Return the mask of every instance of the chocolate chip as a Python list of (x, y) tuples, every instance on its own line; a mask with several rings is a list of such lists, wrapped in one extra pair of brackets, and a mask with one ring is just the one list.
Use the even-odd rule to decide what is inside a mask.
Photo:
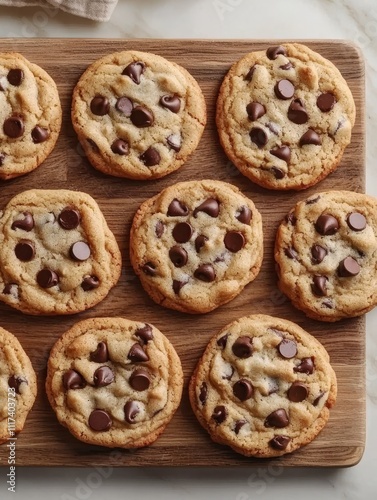
[(181, 148), (182, 140), (181, 136), (178, 134), (172, 134), (167, 137), (167, 143), (174, 151), (179, 152)]
[(331, 215), (327, 214), (322, 214), (317, 220), (315, 224), (315, 228), (319, 234), (326, 236), (329, 235), (333, 235), (337, 232), (339, 228), (339, 224), (337, 219)]
[(133, 389), (140, 392), (147, 390), (149, 387), (151, 382), (151, 378), (149, 373), (146, 369), (142, 368), (137, 368), (131, 375), (129, 381), (130, 384)]
[(322, 392), (314, 399), (313, 404), (314, 407), (318, 406), (319, 402), (321, 399), (325, 394), (326, 393)]
[(91, 255), (91, 251), (89, 246), (86, 242), (80, 241), (79, 242), (75, 242), (70, 248), (69, 254), (70, 253), (71, 258), (76, 261), (83, 261), (87, 260), (90, 256)]
[(281, 435), (277, 435), (269, 441), (269, 445), (274, 449), (280, 451), (282, 451), (286, 449), (291, 440), (291, 438), (287, 436)]
[(219, 212), (219, 203), (216, 199), (212, 198), (210, 198), (206, 200), (196, 208), (195, 209), (193, 213), (194, 217), (196, 217), (199, 212), (203, 212), (214, 218), (218, 216)]
[(183, 203), (176, 199), (174, 199), (169, 205), (167, 213), (168, 216), (184, 216), (188, 215), (189, 211), (187, 206)]
[(108, 99), (104, 96), (100, 95), (96, 95), (92, 100), (90, 104), (90, 109), (93, 114), (97, 116), (103, 116), (109, 113), (110, 108), (110, 104)]
[(49, 134), (50, 135), (48, 130), (37, 125), (38, 126), (34, 127), (31, 133), (32, 138), (34, 143), (38, 144), (44, 142), (49, 138)]
[(131, 63), (123, 70), (122, 75), (125, 75), (131, 78), (132, 81), (138, 85), (140, 84), (141, 79), (141, 75), (144, 73), (145, 69), (145, 65), (143, 62), (139, 61)]
[(240, 380), (236, 382), (233, 386), (233, 393), (240, 401), (244, 401), (251, 398), (254, 392), (254, 390), (253, 386), (249, 380), (245, 379), (240, 379)]
[(165, 95), (161, 97), (159, 101), (160, 105), (174, 113), (178, 113), (180, 109), (181, 105), (181, 101), (177, 94), (173, 94), (175, 95)]
[(329, 112), (334, 106), (336, 102), (336, 100), (335, 96), (331, 93), (322, 93), (317, 99), (317, 105), (319, 109), (323, 112)]
[(321, 199), (320, 195), (318, 195), (312, 198), (310, 198), (305, 201), (305, 205), (310, 205), (314, 204), (319, 201), (320, 197)]
[(37, 282), (41, 288), (50, 288), (57, 285), (59, 282), (59, 278), (57, 274), (53, 271), (50, 269), (47, 268), (43, 269), (37, 273)]
[(30, 232), (34, 227), (34, 220), (32, 214), (29, 212), (25, 212), (23, 213), (24, 219), (16, 220), (13, 222), (11, 228), (14, 229), (21, 229), (25, 231)]
[(287, 392), (288, 398), (291, 402), (301, 402), (307, 398), (308, 394), (308, 390), (306, 386), (303, 383), (299, 382), (294, 382), (290, 387)]
[(112, 427), (112, 421), (110, 415), (105, 411), (100, 409), (96, 409), (90, 413), (88, 422), (91, 429), (98, 432), (103, 431), (107, 431)]
[(248, 72), (245, 77), (245, 80), (250, 81), (252, 80), (254, 72), (256, 68), (256, 65), (253, 65)]
[(145, 326), (137, 329), (135, 333), (136, 336), (140, 338), (144, 345), (145, 344), (154, 339), (152, 327), (148, 324), (145, 324)]
[(246, 107), (246, 111), (250, 120), (255, 121), (266, 113), (266, 111), (265, 107), (261, 104), (257, 102), (250, 102)]
[(109, 359), (108, 349), (106, 343), (102, 341), (98, 343), (96, 350), (90, 353), (90, 360), (94, 362), (100, 363), (104, 363), (108, 361)]
[(339, 263), (338, 269), (338, 273), (340, 277), (352, 277), (357, 275), (360, 271), (360, 266), (356, 260), (351, 257), (346, 257), (344, 260)]
[(195, 248), (197, 253), (199, 253), (201, 249), (205, 244), (208, 240), (208, 238), (207, 237), (203, 235), (199, 235), (195, 240)]
[(177, 242), (182, 243), (189, 241), (193, 233), (193, 229), (189, 223), (185, 222), (181, 222), (181, 223), (176, 224), (172, 232), (173, 237)]
[(12, 69), (8, 72), (7, 79), (10, 84), (19, 87), (22, 82), (24, 78), (24, 73), (21, 69), (15, 68), (17, 69)]
[(221, 405), (215, 407), (213, 412), (212, 417), (218, 425), (222, 423), (226, 420), (227, 414), (227, 412), (225, 406)]
[(3, 128), (4, 134), (11, 138), (18, 138), (22, 136), (24, 132), (24, 123), (22, 117), (20, 116), (15, 115), (8, 118), (4, 121)]
[(123, 113), (126, 117), (130, 117), (133, 109), (133, 102), (128, 97), (124, 96), (119, 98), (118, 99), (115, 106), (115, 107), (119, 112)]
[(286, 215), (285, 219), (286, 223), (292, 224), (294, 227), (297, 221), (297, 219), (296, 217), (293, 213), (290, 213)]
[(4, 153), (0, 153), (0, 167), (3, 166), (5, 159), (7, 155)]
[(25, 262), (32, 260), (35, 254), (35, 246), (33, 241), (29, 240), (20, 240), (20, 242), (16, 245), (15, 250), (15, 254), (18, 259)]
[(159, 152), (154, 147), (150, 146), (140, 157), (140, 159), (147, 167), (151, 167), (159, 164), (161, 159)]
[(320, 136), (314, 131), (314, 130), (310, 129), (302, 135), (299, 142), (300, 146), (307, 145), (321, 145), (322, 141)]
[(314, 275), (313, 280), (311, 287), (313, 294), (320, 297), (322, 296), (326, 296), (327, 294), (327, 281), (328, 281), (327, 277), (318, 275)]
[(187, 284), (187, 280), (186, 282), (178, 280), (173, 280), (172, 286), (175, 294), (178, 295), (180, 291), (185, 284)]
[(95, 276), (88, 276), (84, 278), (81, 284), (81, 286), (84, 291), (89, 291), (98, 288), (100, 284), (99, 278)]
[(241, 429), (247, 422), (244, 420), (237, 420), (235, 424), (234, 431), (236, 435), (238, 435)]
[(271, 46), (273, 47), (269, 47), (266, 52), (267, 57), (271, 60), (275, 60), (278, 56), (279, 54), (284, 55), (286, 55), (286, 49), (282, 46)]
[(362, 213), (354, 212), (349, 215), (347, 219), (347, 223), (350, 228), (351, 229), (355, 231), (360, 231), (364, 229), (365, 229), (367, 222), (365, 217)]
[(250, 224), (251, 218), (252, 218), (252, 214), (251, 209), (247, 206), (242, 206), (239, 211), (239, 212), (236, 216), (237, 220), (244, 224)]
[(288, 339), (283, 339), (278, 346), (278, 351), (282, 357), (286, 359), (290, 359), (296, 356), (297, 352), (297, 345), (295, 341)]
[(157, 237), (157, 238), (161, 238), (165, 230), (165, 226), (163, 222), (160, 220), (158, 220), (155, 226), (155, 233)]
[(285, 176), (285, 172), (281, 169), (277, 167), (273, 166), (269, 168), (271, 169), (270, 170), (276, 179), (279, 180), (283, 179)]
[(127, 142), (121, 139), (117, 139), (111, 144), (111, 149), (114, 154), (123, 155), (127, 155), (129, 152), (129, 146)]
[(252, 142), (256, 144), (259, 148), (261, 148), (267, 144), (268, 140), (267, 134), (266, 133), (263, 129), (256, 127), (255, 127), (250, 131), (249, 135)]
[(17, 394), (20, 394), (20, 386), (23, 382), (24, 383), (28, 385), (27, 379), (23, 376), (17, 375), (13, 375), (9, 377), (8, 382), (8, 386), (13, 389), (14, 389)]
[(202, 264), (195, 270), (194, 274), (195, 278), (205, 282), (212, 282), (215, 280), (216, 276), (215, 270), (211, 264)]
[(252, 354), (253, 350), (252, 343), (252, 339), (249, 337), (245, 336), (241, 336), (234, 342), (232, 346), (232, 350), (233, 354), (239, 358), (244, 359), (249, 358)]
[(283, 428), (289, 425), (289, 419), (285, 409), (278, 409), (273, 412), (267, 416), (264, 423), (265, 427), (272, 427)]
[(64, 229), (69, 230), (75, 229), (79, 225), (80, 221), (80, 215), (79, 211), (72, 207), (67, 207), (62, 210), (58, 217), (58, 222), (60, 226)]
[(144, 362), (149, 361), (149, 356), (145, 352), (142, 347), (139, 343), (135, 343), (131, 348), (128, 354), (128, 359), (132, 361), (133, 362)]
[(208, 390), (206, 382), (203, 382), (200, 389), (199, 398), (200, 402), (204, 405), (206, 403), (208, 395)]
[(140, 409), (138, 404), (134, 401), (129, 401), (125, 404), (124, 409), (125, 419), (129, 424), (133, 424), (135, 420), (135, 419), (140, 412)]
[(231, 252), (233, 253), (237, 253), (239, 251), (244, 247), (245, 243), (245, 239), (244, 235), (240, 232), (236, 231), (228, 231), (225, 236), (224, 239), (224, 244), (227, 249)]
[(297, 373), (304, 373), (308, 375), (312, 374), (314, 371), (314, 358), (310, 357), (305, 357), (307, 358), (303, 358), (298, 366), (294, 367), (293, 371)]
[(217, 340), (217, 345), (223, 349), (225, 349), (229, 335), (230, 334), (226, 334)]
[(307, 122), (308, 120), (308, 115), (301, 99), (294, 99), (290, 105), (288, 109), (288, 113), (287, 113), (289, 120), (296, 124), (303, 124)]
[(279, 66), (280, 69), (285, 70), (290, 70), (293, 66), (293, 65), (289, 60), (289, 62), (283, 65)]
[(154, 277), (157, 274), (155, 265), (153, 263), (147, 262), (149, 263), (144, 264), (141, 269), (143, 270), (144, 274)]
[(288, 164), (290, 162), (291, 156), (291, 151), (289, 147), (285, 145), (282, 146), (273, 148), (270, 151), (271, 154), (284, 161)]
[(291, 81), (284, 79), (283, 79), (276, 83), (276, 84), (274, 88), (275, 92), (275, 94), (278, 98), (283, 100), (287, 100), (293, 97), (295, 89), (294, 86)]
[(111, 384), (114, 380), (114, 374), (110, 367), (106, 366), (102, 366), (102, 367), (97, 368), (94, 373), (93, 380), (95, 386), (98, 387), (103, 387)]
[(318, 264), (322, 262), (328, 253), (327, 249), (323, 247), (320, 245), (316, 244), (311, 247), (311, 252), (312, 258), (311, 260), (313, 264)]
[(169, 257), (175, 267), (179, 268), (184, 266), (187, 263), (188, 259), (188, 255), (186, 250), (178, 245), (174, 245), (169, 251)]
[(76, 371), (72, 369), (71, 369), (64, 373), (63, 378), (63, 385), (66, 390), (73, 389), (81, 389), (85, 387), (86, 386), (86, 382), (84, 378), (81, 374)]
[(296, 260), (298, 255), (294, 248), (290, 247), (284, 250), (285, 255), (289, 258), (295, 260)]
[(143, 106), (137, 106), (132, 110), (130, 118), (133, 124), (139, 128), (144, 128), (153, 125), (154, 121), (154, 116), (151, 110)]

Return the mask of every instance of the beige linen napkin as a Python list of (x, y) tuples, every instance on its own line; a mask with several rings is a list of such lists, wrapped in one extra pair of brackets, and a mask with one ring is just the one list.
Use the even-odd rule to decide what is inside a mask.
[(33, 6), (37, 5), (42, 6), (54, 6), (72, 14), (98, 21), (108, 21), (118, 1), (119, 0), (0, 0), (0, 5), (23, 7), (21, 6)]

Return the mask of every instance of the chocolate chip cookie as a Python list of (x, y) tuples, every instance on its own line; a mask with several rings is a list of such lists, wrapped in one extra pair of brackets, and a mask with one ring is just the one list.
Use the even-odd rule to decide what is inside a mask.
[(189, 392), (192, 408), (201, 425), (207, 430), (214, 441), (231, 447), (237, 452), (247, 456), (272, 457), (290, 453), (313, 440), (329, 420), (329, 410), (335, 403), (337, 392), (336, 376), (329, 362), (329, 357), (324, 347), (313, 337), (297, 325), (289, 321), (264, 315), (252, 315), (240, 319), (228, 325), (211, 339), (190, 381)]
[(46, 386), (48, 397), (60, 423), (68, 428), (75, 437), (83, 442), (110, 447), (135, 448), (146, 446), (154, 442), (163, 431), (173, 416), (180, 402), (183, 383), (183, 375), (179, 357), (167, 338), (155, 327), (147, 323), (136, 322), (121, 318), (92, 318), (76, 324), (59, 339), (51, 351), (48, 363)]
[(94, 167), (103, 172), (115, 176), (133, 179), (153, 179), (162, 177), (179, 168), (196, 148), (203, 132), (206, 121), (206, 108), (204, 98), (198, 83), (184, 68), (157, 55), (134, 51), (127, 51), (111, 54), (98, 60), (87, 69), (80, 79), (74, 91), (72, 106), (72, 122), (86, 155)]
[(270, 47), (264, 51), (250, 53), (233, 65), (223, 81), (217, 103), (217, 125), (221, 143), (228, 157), (244, 175), (261, 186), (272, 189), (304, 189), (318, 182), (334, 170), (340, 163), (344, 150), (351, 140), (351, 133), (355, 120), (355, 106), (350, 89), (338, 69), (330, 62), (304, 45), (292, 43)]
[(263, 255), (263, 240), (261, 216), (251, 200), (242, 194), (236, 187), (220, 181), (204, 180), (178, 183), (167, 188), (159, 194), (143, 203), (134, 218), (131, 230), (130, 249), (131, 263), (143, 286), (153, 300), (166, 307), (189, 313), (206, 313), (231, 300), (238, 295), (249, 282), (253, 281), (259, 272)]
[(42, 68), (30, 62), (19, 53), (0, 53), (0, 179), (10, 179), (27, 173), (35, 169), (43, 162), (53, 149), (60, 131), (62, 114), (58, 92), (55, 82)]
[(88, 194), (64, 190), (31, 190), (19, 194), (10, 201), (2, 213), (0, 219), (0, 300), (17, 309), (30, 314), (70, 314), (79, 312), (93, 306), (102, 300), (119, 279), (121, 268), (121, 256), (117, 243), (104, 218), (96, 202)]
[(296, 307), (302, 310), (310, 317), (324, 321), (336, 321), (342, 318), (358, 316), (372, 309), (377, 303), (377, 200), (364, 194), (346, 191), (332, 191), (316, 194), (296, 205), (281, 224), (276, 235), (275, 254), (279, 278), (279, 287), (291, 300)]
[(27, 416), (33, 405), (37, 394), (37, 384), (36, 375), (31, 364), (30, 360), (16, 337), (7, 331), (0, 327), (0, 384), (1, 388), (0, 393), (0, 444), (15, 437), (23, 429)]

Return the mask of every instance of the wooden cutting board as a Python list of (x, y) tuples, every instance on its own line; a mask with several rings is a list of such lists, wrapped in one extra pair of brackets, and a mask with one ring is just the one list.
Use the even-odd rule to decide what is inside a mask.
[[(1, 181), (0, 210), (15, 194), (30, 188), (61, 188), (86, 191), (97, 200), (121, 248), (123, 257), (123, 273), (119, 283), (102, 303), (84, 313), (67, 317), (29, 317), (0, 303), (0, 324), (18, 337), (30, 357), (38, 376), (39, 393), (24, 430), (18, 437), (16, 451), (17, 465), (48, 466), (235, 466), (266, 465), (266, 461), (246, 458), (225, 447), (213, 443), (194, 418), (188, 401), (187, 382), (194, 367), (210, 337), (236, 318), (253, 313), (271, 314), (296, 322), (322, 342), (329, 352), (339, 383), (338, 400), (327, 426), (311, 444), (292, 454), (272, 461), (283, 466), (348, 466), (356, 464), (362, 457), (365, 441), (365, 317), (328, 324), (308, 319), (277, 290), (273, 258), (274, 235), (279, 222), (296, 202), (316, 192), (334, 189), (364, 191), (365, 135), (364, 112), (364, 67), (359, 51), (350, 43), (339, 41), (305, 41), (309, 46), (336, 64), (349, 84), (356, 102), (357, 114), (352, 140), (337, 171), (317, 185), (303, 192), (272, 192), (259, 187), (244, 177), (230, 164), (220, 146), (215, 128), (214, 114), (216, 97), (221, 81), (231, 64), (248, 52), (276, 45), (277, 41), (145, 40), (28, 39), (17, 40), (1, 39), (1, 51), (18, 51), (48, 71), (57, 83), (63, 107), (63, 127), (55, 150), (38, 169), (26, 176), (7, 182)], [(44, 390), (47, 360), (50, 349), (58, 337), (79, 320), (97, 316), (120, 316), (155, 324), (172, 342), (181, 358), (185, 375), (185, 387), (180, 407), (163, 435), (150, 447), (131, 452), (124, 450), (113, 450), (82, 444), (58, 423), (48, 403)], [(204, 178), (217, 179), (235, 184), (252, 199), (262, 214), (264, 224), (265, 256), (260, 274), (235, 300), (207, 315), (193, 316), (164, 309), (149, 299), (131, 270), (128, 253), (128, 240), (132, 217), (141, 202), (176, 182)], [(198, 148), (189, 161), (178, 171), (160, 180), (137, 182), (105, 176), (94, 170), (83, 156), (70, 122), (70, 101), (73, 88), (82, 73), (90, 63), (109, 52), (134, 49), (157, 53), (186, 67), (198, 81), (203, 90), (208, 105), (208, 124)], [(0, 465), (7, 465), (8, 450), (4, 444), (0, 449)]]

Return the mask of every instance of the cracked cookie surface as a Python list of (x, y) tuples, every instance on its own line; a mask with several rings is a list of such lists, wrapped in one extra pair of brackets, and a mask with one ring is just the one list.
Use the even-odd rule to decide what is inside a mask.
[(289, 43), (270, 48), (265, 51), (252, 52), (233, 65), (223, 81), (218, 97), (216, 120), (221, 143), (228, 157), (244, 175), (261, 186), (272, 189), (304, 189), (318, 182), (334, 170), (340, 163), (344, 150), (351, 140), (351, 133), (355, 120), (355, 106), (350, 89), (338, 69), (328, 60), (302, 44)]
[(19, 53), (0, 53), (0, 179), (10, 179), (28, 173), (38, 167), (47, 157), (55, 146), (61, 128), (62, 112), (58, 92), (55, 82), (42, 68), (30, 62)]
[(331, 191), (316, 194), (296, 205), (281, 224), (277, 232), (275, 247), (275, 255), (279, 278), (279, 287), (291, 300), (296, 307), (302, 310), (310, 317), (324, 321), (336, 321), (342, 318), (358, 316), (367, 312), (377, 304), (377, 200), (364, 194), (346, 191)]
[(174, 414), (180, 402), (183, 383), (183, 375), (180, 360), (175, 350), (167, 338), (155, 326), (145, 323), (132, 321), (122, 318), (92, 318), (76, 324), (59, 339), (51, 351), (48, 363), (46, 386), (48, 397), (60, 423), (68, 428), (75, 437), (87, 443), (110, 447), (137, 448), (149, 445), (162, 433)]
[(321, 343), (297, 325), (289, 321), (265, 315), (251, 315), (235, 321), (224, 328), (211, 339), (191, 378), (189, 388), (190, 401), (195, 415), (214, 441), (231, 447), (237, 452), (247, 456), (272, 457), (290, 453), (313, 440), (325, 425), (329, 417), (329, 410), (335, 403), (337, 392), (336, 376), (330, 364), (328, 354)]
[(107, 174), (134, 179), (149, 179), (160, 178), (181, 167), (198, 145), (206, 123), (206, 105), (199, 85), (186, 69), (157, 55), (135, 51), (125, 51), (108, 55), (94, 62), (82, 75), (74, 91), (72, 106), (72, 122), (86, 155), (94, 167)]
[(17, 309), (30, 314), (70, 314), (79, 312), (93, 306), (102, 300), (119, 279), (121, 268), (121, 255), (114, 236), (108, 227), (103, 215), (94, 199), (84, 193), (65, 190), (30, 190), (19, 194), (10, 201), (1, 214), (0, 223), (0, 300)]
[(131, 263), (143, 286), (153, 300), (166, 307), (190, 313), (206, 313), (231, 300), (238, 295), (249, 282), (253, 281), (259, 272), (263, 256), (263, 240), (261, 216), (252, 201), (241, 193), (235, 186), (219, 181), (205, 180), (178, 183), (167, 188), (141, 205), (134, 218), (131, 230), (130, 247)]
[(0, 437), (0, 444), (15, 437), (24, 427), (27, 416), (33, 405), (37, 394), (37, 379), (29, 358), (23, 349), (19, 341), (14, 335), (0, 327)]

